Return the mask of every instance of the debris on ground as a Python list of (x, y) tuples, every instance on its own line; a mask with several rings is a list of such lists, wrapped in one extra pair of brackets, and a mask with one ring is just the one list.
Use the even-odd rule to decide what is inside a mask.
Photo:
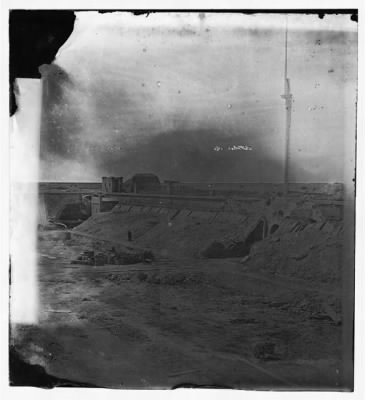
[(140, 263), (142, 262), (147, 263), (152, 263), (155, 259), (154, 255), (151, 250), (146, 250), (136, 253), (118, 252), (113, 249), (109, 251), (100, 252), (96, 252), (89, 250), (84, 251), (75, 259), (71, 260), (71, 264), (76, 264), (97, 266), (110, 265), (128, 265)]

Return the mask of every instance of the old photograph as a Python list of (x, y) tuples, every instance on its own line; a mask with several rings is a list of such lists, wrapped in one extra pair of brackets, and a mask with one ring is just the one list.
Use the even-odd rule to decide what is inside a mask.
[(356, 117), (357, 93), (357, 11), (334, 12), (262, 11), (133, 11), (13, 10), (9, 12), (11, 118), (10, 123), (10, 297), (9, 382), (10, 386), (136, 389), (211, 388), (302, 391), (307, 390), (352, 391), (354, 382), (354, 274)]

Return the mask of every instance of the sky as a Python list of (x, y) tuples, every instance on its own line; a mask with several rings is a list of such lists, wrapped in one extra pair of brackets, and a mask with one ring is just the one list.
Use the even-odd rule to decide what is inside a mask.
[(59, 51), (54, 64), (41, 66), (43, 89), (40, 145), (41, 180), (68, 181), (98, 181), (102, 175), (129, 176), (141, 172), (154, 172), (161, 178), (193, 182), (281, 182), (283, 178), (283, 161), (285, 157), (285, 105), (281, 96), (284, 90), (285, 26), (288, 25), (288, 75), (294, 100), (290, 141), (290, 182), (343, 182), (346, 141), (354, 136), (357, 74), (357, 24), (346, 15), (331, 16), (299, 15), (180, 13), (158, 13), (136, 16), (129, 13), (78, 12), (73, 33)]

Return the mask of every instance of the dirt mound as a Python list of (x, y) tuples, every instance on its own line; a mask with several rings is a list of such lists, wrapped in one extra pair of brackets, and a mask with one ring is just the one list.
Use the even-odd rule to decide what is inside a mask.
[(132, 233), (133, 245), (149, 248), (163, 256), (185, 258), (200, 257), (202, 252), (214, 241), (222, 242), (227, 247), (242, 240), (250, 231), (255, 224), (257, 216), (248, 217), (243, 225), (242, 216), (237, 214), (235, 219), (228, 223), (221, 216), (214, 213), (187, 213), (183, 210), (160, 209), (158, 213), (154, 210), (142, 210), (138, 213), (130, 212), (109, 212), (97, 214), (75, 228), (75, 231), (88, 234), (106, 240), (125, 242), (128, 240), (128, 230)]
[(254, 243), (250, 253), (250, 260), (244, 265), (248, 268), (265, 272), (269, 272), (293, 277), (308, 280), (331, 283), (338, 283), (341, 279), (342, 248), (343, 238), (342, 223), (338, 222), (314, 223), (302, 224), (300, 230), (295, 230), (296, 222), (293, 221), (294, 228), (284, 231), (278, 232), (261, 242)]
[(237, 213), (235, 218), (229, 214), (229, 223), (224, 212), (218, 213), (208, 212), (200, 213), (192, 212), (188, 213), (184, 210), (161, 209), (157, 212), (146, 209), (136, 212), (109, 212), (97, 214), (74, 229), (77, 231), (92, 235), (100, 239), (118, 241), (126, 243), (128, 238), (128, 231), (132, 232), (132, 245), (151, 249), (159, 257), (182, 258), (206, 257), (211, 258), (246, 257), (245, 268), (289, 276), (307, 280), (316, 280), (320, 282), (337, 282), (341, 279), (342, 237), (342, 221), (317, 222), (312, 219), (286, 217), (268, 228), (268, 223), (259, 213), (246, 216)]

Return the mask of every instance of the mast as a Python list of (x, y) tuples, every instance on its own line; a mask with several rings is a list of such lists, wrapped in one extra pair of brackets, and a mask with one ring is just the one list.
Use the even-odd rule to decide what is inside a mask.
[(286, 118), (285, 141), (285, 150), (284, 173), (284, 188), (285, 194), (288, 194), (289, 176), (290, 147), (290, 139), (291, 119), (292, 105), (293, 101), (293, 97), (290, 91), (290, 81), (288, 77), (287, 70), (287, 55), (288, 33), (288, 20), (286, 20), (285, 39), (285, 50), (284, 73), (284, 94), (280, 96), (285, 100)]

